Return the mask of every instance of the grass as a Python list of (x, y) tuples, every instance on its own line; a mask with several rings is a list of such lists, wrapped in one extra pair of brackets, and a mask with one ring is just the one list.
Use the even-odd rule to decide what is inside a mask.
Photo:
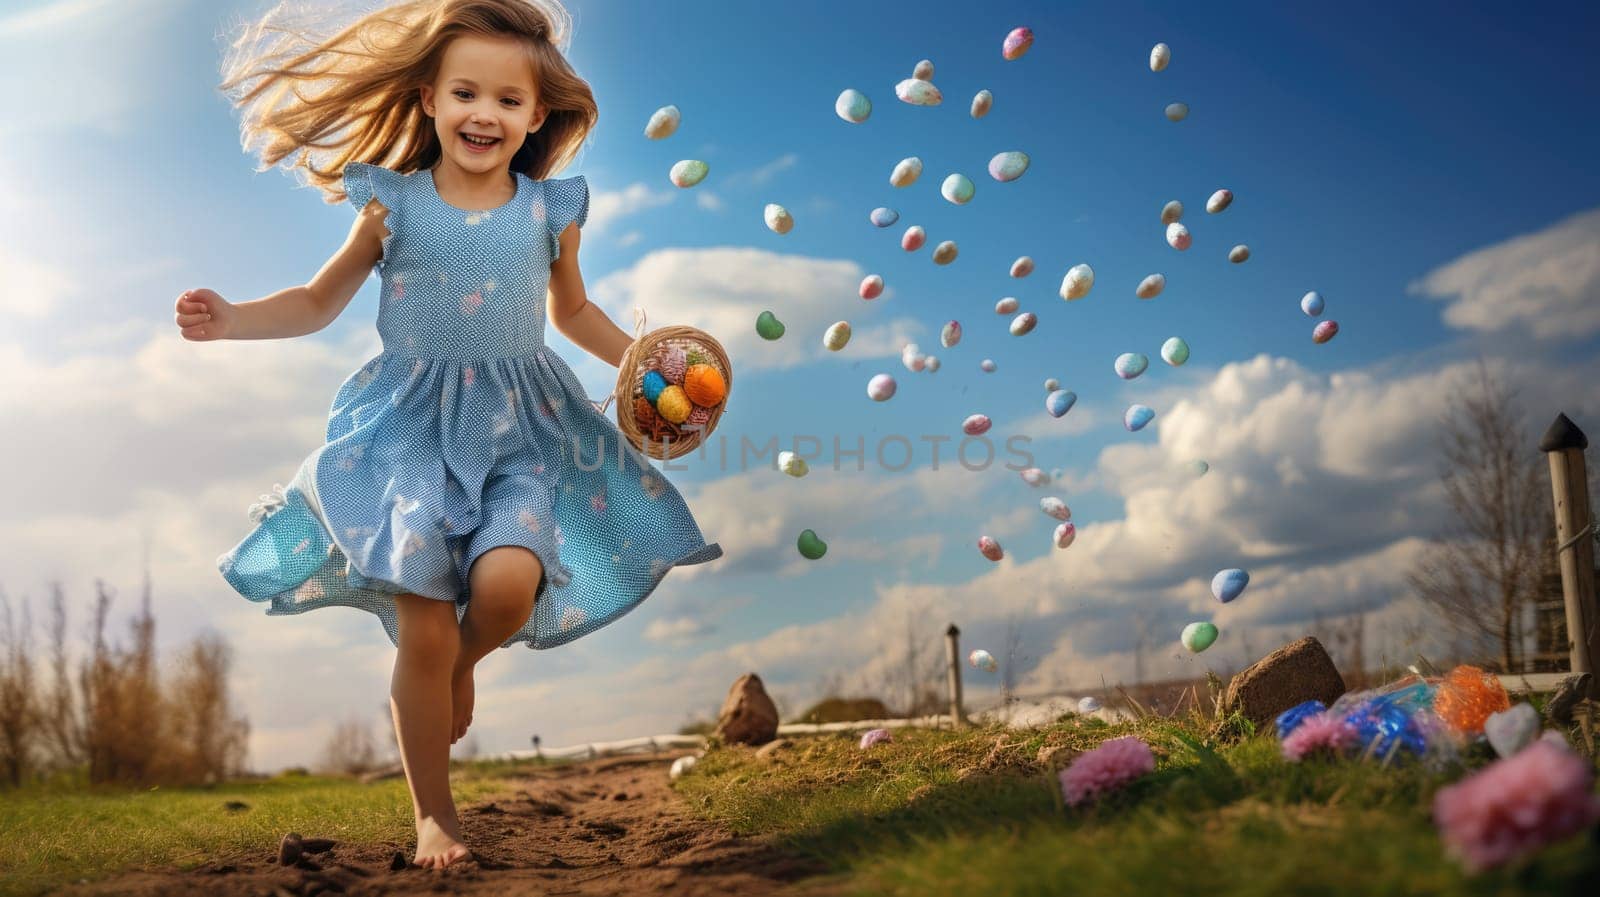
[[(129, 791), (35, 787), (0, 794), (0, 895), (31, 894), (82, 879), (96, 879), (129, 869), (189, 868), (245, 849), (272, 854), (281, 835), (289, 831), (346, 842), (393, 843), (400, 849), (413, 837), (412, 808), (403, 778), (365, 784), (349, 779), (286, 775), (264, 780), (234, 782), (215, 787)], [(499, 789), (505, 776), (527, 771), (528, 764), (476, 763), (459, 765), (451, 777), (457, 803), (479, 798)], [(234, 800), (249, 808), (229, 810)]]
[[(1463, 773), (1356, 761), (1292, 764), (1280, 759), (1275, 740), (1234, 719), (1235, 736), (1208, 746), (1209, 719), (1180, 721), (1150, 717), (1117, 725), (1072, 714), (1043, 729), (1017, 733), (997, 726), (959, 731), (896, 730), (893, 741), (862, 753), (851, 736), (795, 743), (763, 761), (747, 749), (713, 749), (675, 786), (699, 812), (747, 835), (764, 835), (824, 861), (856, 892), (871, 895), (981, 893), (989, 897), (1074, 893), (1282, 895), (1293, 894), (1525, 894), (1600, 893), (1600, 843), (1582, 836), (1552, 848), (1519, 866), (1470, 877), (1443, 853), (1428, 810), (1434, 792)], [(1066, 810), (1040, 750), (1081, 750), (1125, 733), (1142, 737), (1158, 754), (1156, 772), (1091, 810)], [(1487, 762), (1486, 748), (1469, 756), (1470, 766)]]

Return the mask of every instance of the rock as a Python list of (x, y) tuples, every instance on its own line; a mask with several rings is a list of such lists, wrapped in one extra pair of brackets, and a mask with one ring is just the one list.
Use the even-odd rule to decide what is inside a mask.
[(1565, 726), (1572, 722), (1573, 712), (1577, 705), (1590, 692), (1591, 674), (1583, 673), (1565, 678), (1545, 704), (1544, 712), (1547, 720), (1554, 725)]
[(242, 812), (250, 809), (250, 805), (242, 801), (234, 800), (229, 800), (224, 803), (224, 809), (230, 812)]
[(788, 740), (781, 738), (777, 738), (767, 743), (756, 751), (756, 757), (762, 759), (769, 759), (779, 750), (788, 745)]
[(337, 842), (332, 839), (322, 838), (306, 838), (302, 840), (302, 848), (305, 853), (311, 854), (327, 852), (333, 848)]
[(394, 851), (390, 859), (389, 868), (392, 872), (398, 872), (408, 868), (409, 862), (401, 851)]
[(304, 850), (301, 836), (294, 832), (289, 832), (282, 837), (278, 851), (277, 860), (280, 865), (289, 866), (294, 864), (302, 857)]
[(1318, 700), (1329, 706), (1345, 692), (1345, 683), (1323, 646), (1314, 637), (1306, 637), (1274, 651), (1231, 679), (1224, 698), (1223, 711), (1229, 713), (1237, 710), (1259, 727), (1267, 724), (1283, 711), (1309, 700)]
[(748, 673), (738, 679), (730, 689), (719, 714), (719, 720), (713, 734), (725, 743), (759, 745), (772, 741), (776, 736), (779, 718), (775, 704), (767, 693), (758, 674)]

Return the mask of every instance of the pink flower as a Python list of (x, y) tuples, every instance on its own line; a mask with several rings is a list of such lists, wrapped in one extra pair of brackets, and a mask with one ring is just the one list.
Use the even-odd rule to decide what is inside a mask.
[(1600, 820), (1600, 797), (1592, 793), (1594, 774), (1588, 763), (1557, 737), (1545, 736), (1509, 758), (1500, 759), (1462, 781), (1438, 791), (1433, 802), (1433, 816), (1448, 850), (1471, 871), (1480, 871), (1514, 860), (1579, 832)]
[(1097, 799), (1153, 771), (1154, 757), (1148, 745), (1133, 735), (1106, 741), (1096, 748), (1076, 757), (1070, 765), (1059, 773), (1063, 797), (1068, 805), (1074, 806)]
[(1323, 711), (1306, 718), (1282, 741), (1281, 750), (1284, 758), (1297, 763), (1312, 753), (1321, 752), (1337, 756), (1354, 746), (1359, 739), (1359, 734), (1353, 726), (1341, 717)]

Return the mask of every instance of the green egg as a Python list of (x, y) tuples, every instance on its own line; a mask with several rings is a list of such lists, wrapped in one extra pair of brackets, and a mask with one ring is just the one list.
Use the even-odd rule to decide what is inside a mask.
[(800, 535), (797, 542), (798, 550), (803, 557), (812, 560), (820, 559), (826, 553), (827, 545), (810, 529), (806, 529)]
[(761, 312), (756, 323), (756, 331), (763, 338), (769, 340), (777, 340), (784, 335), (785, 327), (770, 310)]

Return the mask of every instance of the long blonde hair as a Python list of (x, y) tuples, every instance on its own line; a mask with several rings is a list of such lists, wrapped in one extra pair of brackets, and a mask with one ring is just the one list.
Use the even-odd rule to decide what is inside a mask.
[(557, 0), (402, 0), (366, 12), (351, 24), (329, 26), (328, 19), (344, 13), (336, 7), (313, 9), (285, 2), (240, 29), (223, 64), (222, 89), (242, 111), (241, 141), (247, 152), (259, 152), (262, 172), (294, 154), (289, 170), (304, 169), (306, 181), (324, 192), (327, 203), (343, 201), (342, 172), (349, 161), (368, 162), (404, 173), (432, 167), (442, 156), (432, 121), (422, 109), (420, 87), (436, 79), (447, 44), (465, 34), (519, 38), (533, 67), (539, 102), (550, 110), (540, 129), (528, 136), (508, 167), (536, 179), (547, 178), (570, 164), (599, 118), (591, 86), (575, 73), (563, 54), (571, 33), (571, 18)]

